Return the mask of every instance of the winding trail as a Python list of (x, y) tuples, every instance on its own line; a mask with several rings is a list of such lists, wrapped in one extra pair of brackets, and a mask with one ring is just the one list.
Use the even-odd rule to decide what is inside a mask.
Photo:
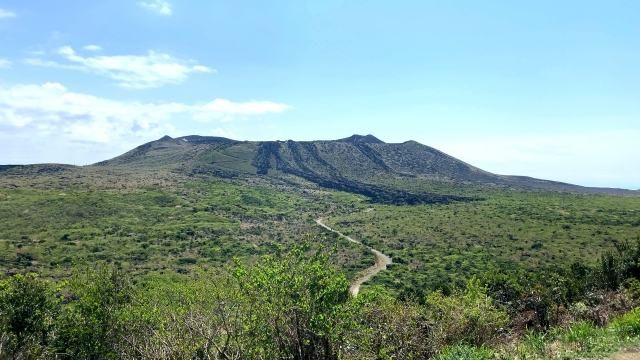
[[(392, 264), (392, 258), (373, 248), (366, 246), (375, 256), (375, 261), (374, 265), (360, 272), (352, 282), (349, 291), (351, 296), (355, 297), (358, 295), (361, 285), (371, 279), (379, 272), (386, 269), (388, 265)], [(325, 229), (335, 233), (350, 242), (365, 246), (360, 242), (326, 225), (320, 217), (316, 222), (316, 223)]]

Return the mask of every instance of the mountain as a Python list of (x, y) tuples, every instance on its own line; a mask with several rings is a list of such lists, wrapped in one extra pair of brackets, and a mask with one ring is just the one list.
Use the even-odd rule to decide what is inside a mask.
[[(442, 189), (473, 187), (507, 188), (584, 193), (600, 193), (626, 195), (638, 195), (637, 191), (608, 188), (593, 188), (521, 176), (509, 176), (493, 174), (473, 166), (433, 148), (414, 141), (399, 143), (386, 143), (371, 135), (356, 135), (336, 140), (302, 141), (239, 141), (226, 138), (193, 135), (175, 138), (166, 136), (142, 145), (117, 157), (81, 168), (124, 170), (152, 172), (161, 170), (191, 176), (212, 176), (225, 178), (248, 177), (264, 177), (296, 182), (307, 181), (323, 187), (365, 195), (374, 202), (399, 204), (442, 203), (472, 199)], [(77, 167), (57, 164), (20, 165), (0, 165), (0, 174), (19, 174), (23, 175), (46, 174), (72, 171)], [(425, 185), (415, 190), (415, 184)]]
[(498, 175), (480, 169), (433, 148), (414, 141), (399, 143), (386, 143), (371, 135), (354, 135), (347, 138), (336, 140), (304, 141), (239, 141), (221, 137), (189, 136), (174, 138), (167, 136), (140, 146), (120, 156), (93, 165), (100, 167), (120, 167), (152, 170), (161, 168), (193, 175), (209, 175), (222, 177), (253, 176), (281, 177), (290, 176), (301, 178), (324, 187), (362, 194), (377, 202), (392, 203), (446, 202), (464, 199), (456, 196), (399, 190), (392, 186), (393, 180), (404, 181), (428, 181), (454, 185), (472, 185), (585, 193), (638, 194), (634, 191), (608, 188), (593, 188), (521, 176)]

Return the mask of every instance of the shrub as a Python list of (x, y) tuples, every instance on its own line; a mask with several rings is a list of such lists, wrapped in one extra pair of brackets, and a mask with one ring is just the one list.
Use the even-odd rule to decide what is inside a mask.
[(47, 346), (51, 340), (54, 322), (59, 310), (59, 301), (55, 294), (55, 290), (51, 285), (34, 274), (17, 275), (0, 282), (0, 358), (33, 358), (47, 354)]
[(120, 338), (120, 331), (121, 325), (118, 318), (121, 310), (131, 299), (132, 289), (127, 276), (120, 270), (112, 266), (100, 265), (96, 268), (78, 272), (71, 280), (67, 295), (68, 301), (61, 314), (56, 344), (59, 352), (63, 352), (74, 358), (110, 358), (115, 357), (114, 349)]
[(196, 258), (188, 257), (184, 257), (177, 259), (177, 261), (176, 261), (178, 265), (192, 265), (197, 263), (197, 259)]
[(278, 358), (327, 359), (337, 358), (340, 345), (345, 339), (345, 325), (349, 324), (353, 311), (350, 306), (348, 290), (349, 284), (345, 276), (329, 265), (328, 257), (319, 253), (310, 256), (301, 248), (297, 248), (288, 255), (278, 259), (268, 256), (263, 258), (251, 268), (240, 266), (235, 270), (235, 276), (240, 286), (240, 290), (247, 303), (252, 304), (252, 310), (245, 324), (247, 337), (251, 350), (249, 357)]
[(601, 257), (600, 264), (600, 270), (602, 286), (613, 290), (617, 290), (624, 280), (631, 278), (640, 278), (640, 239), (636, 244), (632, 245), (627, 242), (617, 243), (615, 252), (608, 252)]
[(435, 352), (430, 336), (430, 327), (423, 307), (419, 305), (405, 302), (399, 302), (390, 295), (386, 293), (382, 287), (376, 287), (360, 294), (355, 300), (356, 306), (359, 310), (358, 318), (361, 322), (361, 326), (351, 326), (357, 334), (349, 336), (348, 348), (354, 350), (346, 354), (346, 358), (406, 359), (419, 359), (428, 358)]
[(487, 294), (487, 289), (479, 284), (478, 280), (473, 279), (468, 281), (466, 289), (451, 296), (446, 297), (439, 292), (432, 293), (427, 297), (426, 306), (428, 316), (433, 323), (433, 336), (436, 346), (442, 347), (459, 343), (464, 343), (478, 346), (494, 342), (499, 337), (509, 320), (505, 311), (496, 307), (493, 301)]
[(118, 343), (118, 352), (123, 358), (166, 359), (190, 359), (194, 358), (227, 359), (238, 359), (245, 352), (243, 336), (244, 322), (250, 320), (244, 316), (250, 307), (243, 303), (238, 292), (238, 285), (228, 276), (221, 276), (208, 272), (200, 271), (193, 274), (194, 278), (184, 281), (163, 281), (159, 279), (149, 280), (144, 288), (137, 293), (134, 300), (121, 314), (124, 328), (122, 332), (122, 341)]

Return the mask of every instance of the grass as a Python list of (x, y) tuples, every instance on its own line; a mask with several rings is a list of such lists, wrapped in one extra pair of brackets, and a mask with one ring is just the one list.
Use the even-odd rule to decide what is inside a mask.
[(490, 350), (486, 348), (475, 348), (470, 346), (464, 345), (457, 345), (445, 349), (441, 354), (436, 357), (436, 360), (490, 360), (495, 359), (494, 353)]

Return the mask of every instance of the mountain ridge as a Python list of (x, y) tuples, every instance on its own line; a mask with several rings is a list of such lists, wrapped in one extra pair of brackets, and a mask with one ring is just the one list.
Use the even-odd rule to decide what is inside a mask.
[[(167, 135), (139, 146), (117, 157), (86, 166), (106, 168), (133, 168), (143, 170), (163, 169), (194, 176), (236, 177), (241, 176), (294, 176), (316, 184), (322, 187), (357, 193), (367, 196), (376, 202), (391, 203), (434, 203), (469, 200), (459, 196), (401, 190), (392, 185), (394, 179), (401, 181), (413, 180), (438, 182), (463, 186), (467, 185), (582, 193), (597, 193), (631, 195), (640, 195), (637, 191), (624, 189), (587, 187), (525, 176), (499, 175), (481, 169), (434, 148), (412, 140), (399, 143), (387, 143), (370, 134), (366, 135), (354, 135), (336, 140), (290, 141), (241, 141), (223, 137), (192, 135), (173, 138)], [(19, 171), (40, 172), (73, 170), (71, 165), (52, 164), (48, 165), (0, 166), (0, 174)]]
[[(413, 177), (464, 184), (474, 184), (582, 193), (638, 194), (632, 190), (611, 188), (589, 187), (519, 175), (499, 175), (483, 170), (434, 148), (412, 140), (399, 143), (387, 143), (371, 134), (363, 135), (355, 134), (349, 137), (333, 140), (318, 140), (304, 141), (284, 140), (262, 141), (243, 141), (220, 137), (192, 135), (173, 138), (167, 136), (143, 145), (155, 144), (161, 147), (163, 142), (172, 142), (175, 146), (193, 144), (197, 146), (206, 145), (208, 149), (191, 149), (198, 153), (195, 157), (212, 161), (198, 161), (197, 173), (206, 173), (207, 169), (218, 168), (235, 172), (237, 167), (234, 161), (244, 163), (240, 173), (253, 172), (248, 168), (253, 166), (255, 175), (267, 175), (271, 172), (284, 171), (317, 183), (344, 179), (368, 183), (377, 183), (372, 178), (382, 176)], [(108, 165), (119, 157), (106, 161)], [(212, 156), (211, 152), (217, 152), (219, 156)], [(319, 173), (323, 175), (322, 179), (317, 178)]]

